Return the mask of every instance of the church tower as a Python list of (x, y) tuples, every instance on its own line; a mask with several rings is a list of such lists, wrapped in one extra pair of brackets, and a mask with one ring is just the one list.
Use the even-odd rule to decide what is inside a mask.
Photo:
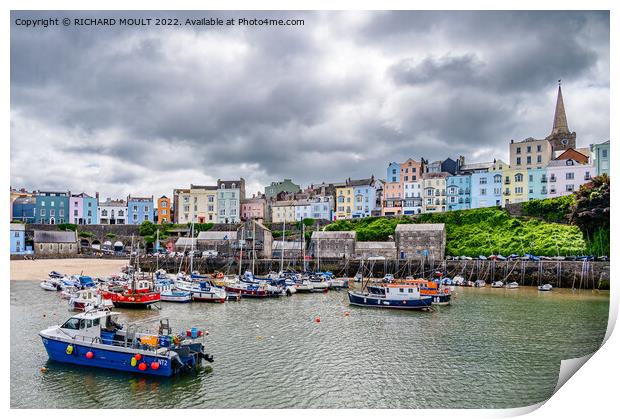
[(576, 133), (569, 130), (567, 120), (563, 99), (561, 87), (561, 80), (558, 80), (558, 92), (555, 111), (553, 126), (551, 134), (546, 138), (551, 144), (553, 151), (564, 150), (570, 148), (576, 149)]

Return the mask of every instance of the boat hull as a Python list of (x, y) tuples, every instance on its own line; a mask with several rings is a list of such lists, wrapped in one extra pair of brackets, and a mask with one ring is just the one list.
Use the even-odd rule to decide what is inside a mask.
[(163, 293), (160, 297), (160, 300), (166, 302), (188, 303), (192, 301), (192, 299), (191, 294), (185, 295), (164, 295)]
[(388, 299), (377, 296), (357, 293), (350, 291), (348, 293), (350, 304), (360, 306), (382, 308), (400, 309), (411, 310), (419, 310), (429, 308), (432, 304), (432, 297), (428, 296), (421, 297), (420, 299), (402, 300)]
[[(67, 355), (67, 349), (68, 343), (48, 338), (42, 336), (42, 341), (50, 359), (54, 361), (63, 363), (122, 371), (157, 376), (172, 376), (175, 372), (172, 366), (171, 360), (165, 357), (160, 357), (149, 355), (142, 355), (142, 361), (148, 366), (146, 370), (142, 371), (136, 366), (131, 366), (132, 353), (114, 351), (72, 343), (73, 349), (72, 353)], [(151, 363), (155, 361), (159, 363), (159, 368), (155, 370), (150, 367)], [(89, 359), (86, 355), (89, 351), (93, 353), (93, 358)]]

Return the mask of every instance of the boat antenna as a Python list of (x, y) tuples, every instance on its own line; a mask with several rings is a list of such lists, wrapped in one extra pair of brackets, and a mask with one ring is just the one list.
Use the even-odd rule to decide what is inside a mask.
[(242, 263), (243, 251), (243, 246), (245, 230), (244, 226), (242, 226), (241, 233), (241, 240), (239, 240), (240, 253), (239, 264), (239, 280), (241, 280)]
[(284, 242), (285, 232), (286, 216), (286, 212), (285, 215), (283, 222), (282, 237), (281, 244), (282, 242), (281, 249), (281, 257), (280, 272), (283, 272), (284, 260)]

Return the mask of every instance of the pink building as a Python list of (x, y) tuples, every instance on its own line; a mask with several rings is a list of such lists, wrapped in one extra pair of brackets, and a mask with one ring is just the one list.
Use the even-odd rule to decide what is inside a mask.
[(264, 219), (265, 215), (265, 211), (266, 201), (263, 194), (258, 196), (253, 195), (252, 198), (242, 200), (240, 209), (241, 217), (243, 221), (249, 220)]
[(577, 160), (570, 159), (557, 159), (550, 161), (547, 167), (548, 190), (550, 198), (559, 196), (568, 195), (579, 189), (581, 185), (588, 183), (595, 174), (595, 167), (589, 162), (581, 165)]
[(95, 199), (85, 193), (81, 193), (76, 195), (70, 195), (69, 204), (69, 223), (76, 224), (98, 224), (98, 199), (99, 195), (97, 192)]

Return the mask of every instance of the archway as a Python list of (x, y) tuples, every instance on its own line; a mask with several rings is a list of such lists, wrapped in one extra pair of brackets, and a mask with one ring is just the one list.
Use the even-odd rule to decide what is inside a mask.
[(80, 240), (80, 246), (83, 247), (90, 247), (90, 242), (86, 239), (85, 238)]
[(105, 241), (102, 246), (103, 249), (106, 250), (112, 250), (112, 245), (111, 241)]
[(124, 244), (120, 241), (116, 241), (114, 244), (114, 251), (123, 251), (124, 249)]
[(99, 250), (101, 246), (101, 244), (99, 240), (95, 239), (91, 244), (91, 246), (94, 250), (95, 249)]

